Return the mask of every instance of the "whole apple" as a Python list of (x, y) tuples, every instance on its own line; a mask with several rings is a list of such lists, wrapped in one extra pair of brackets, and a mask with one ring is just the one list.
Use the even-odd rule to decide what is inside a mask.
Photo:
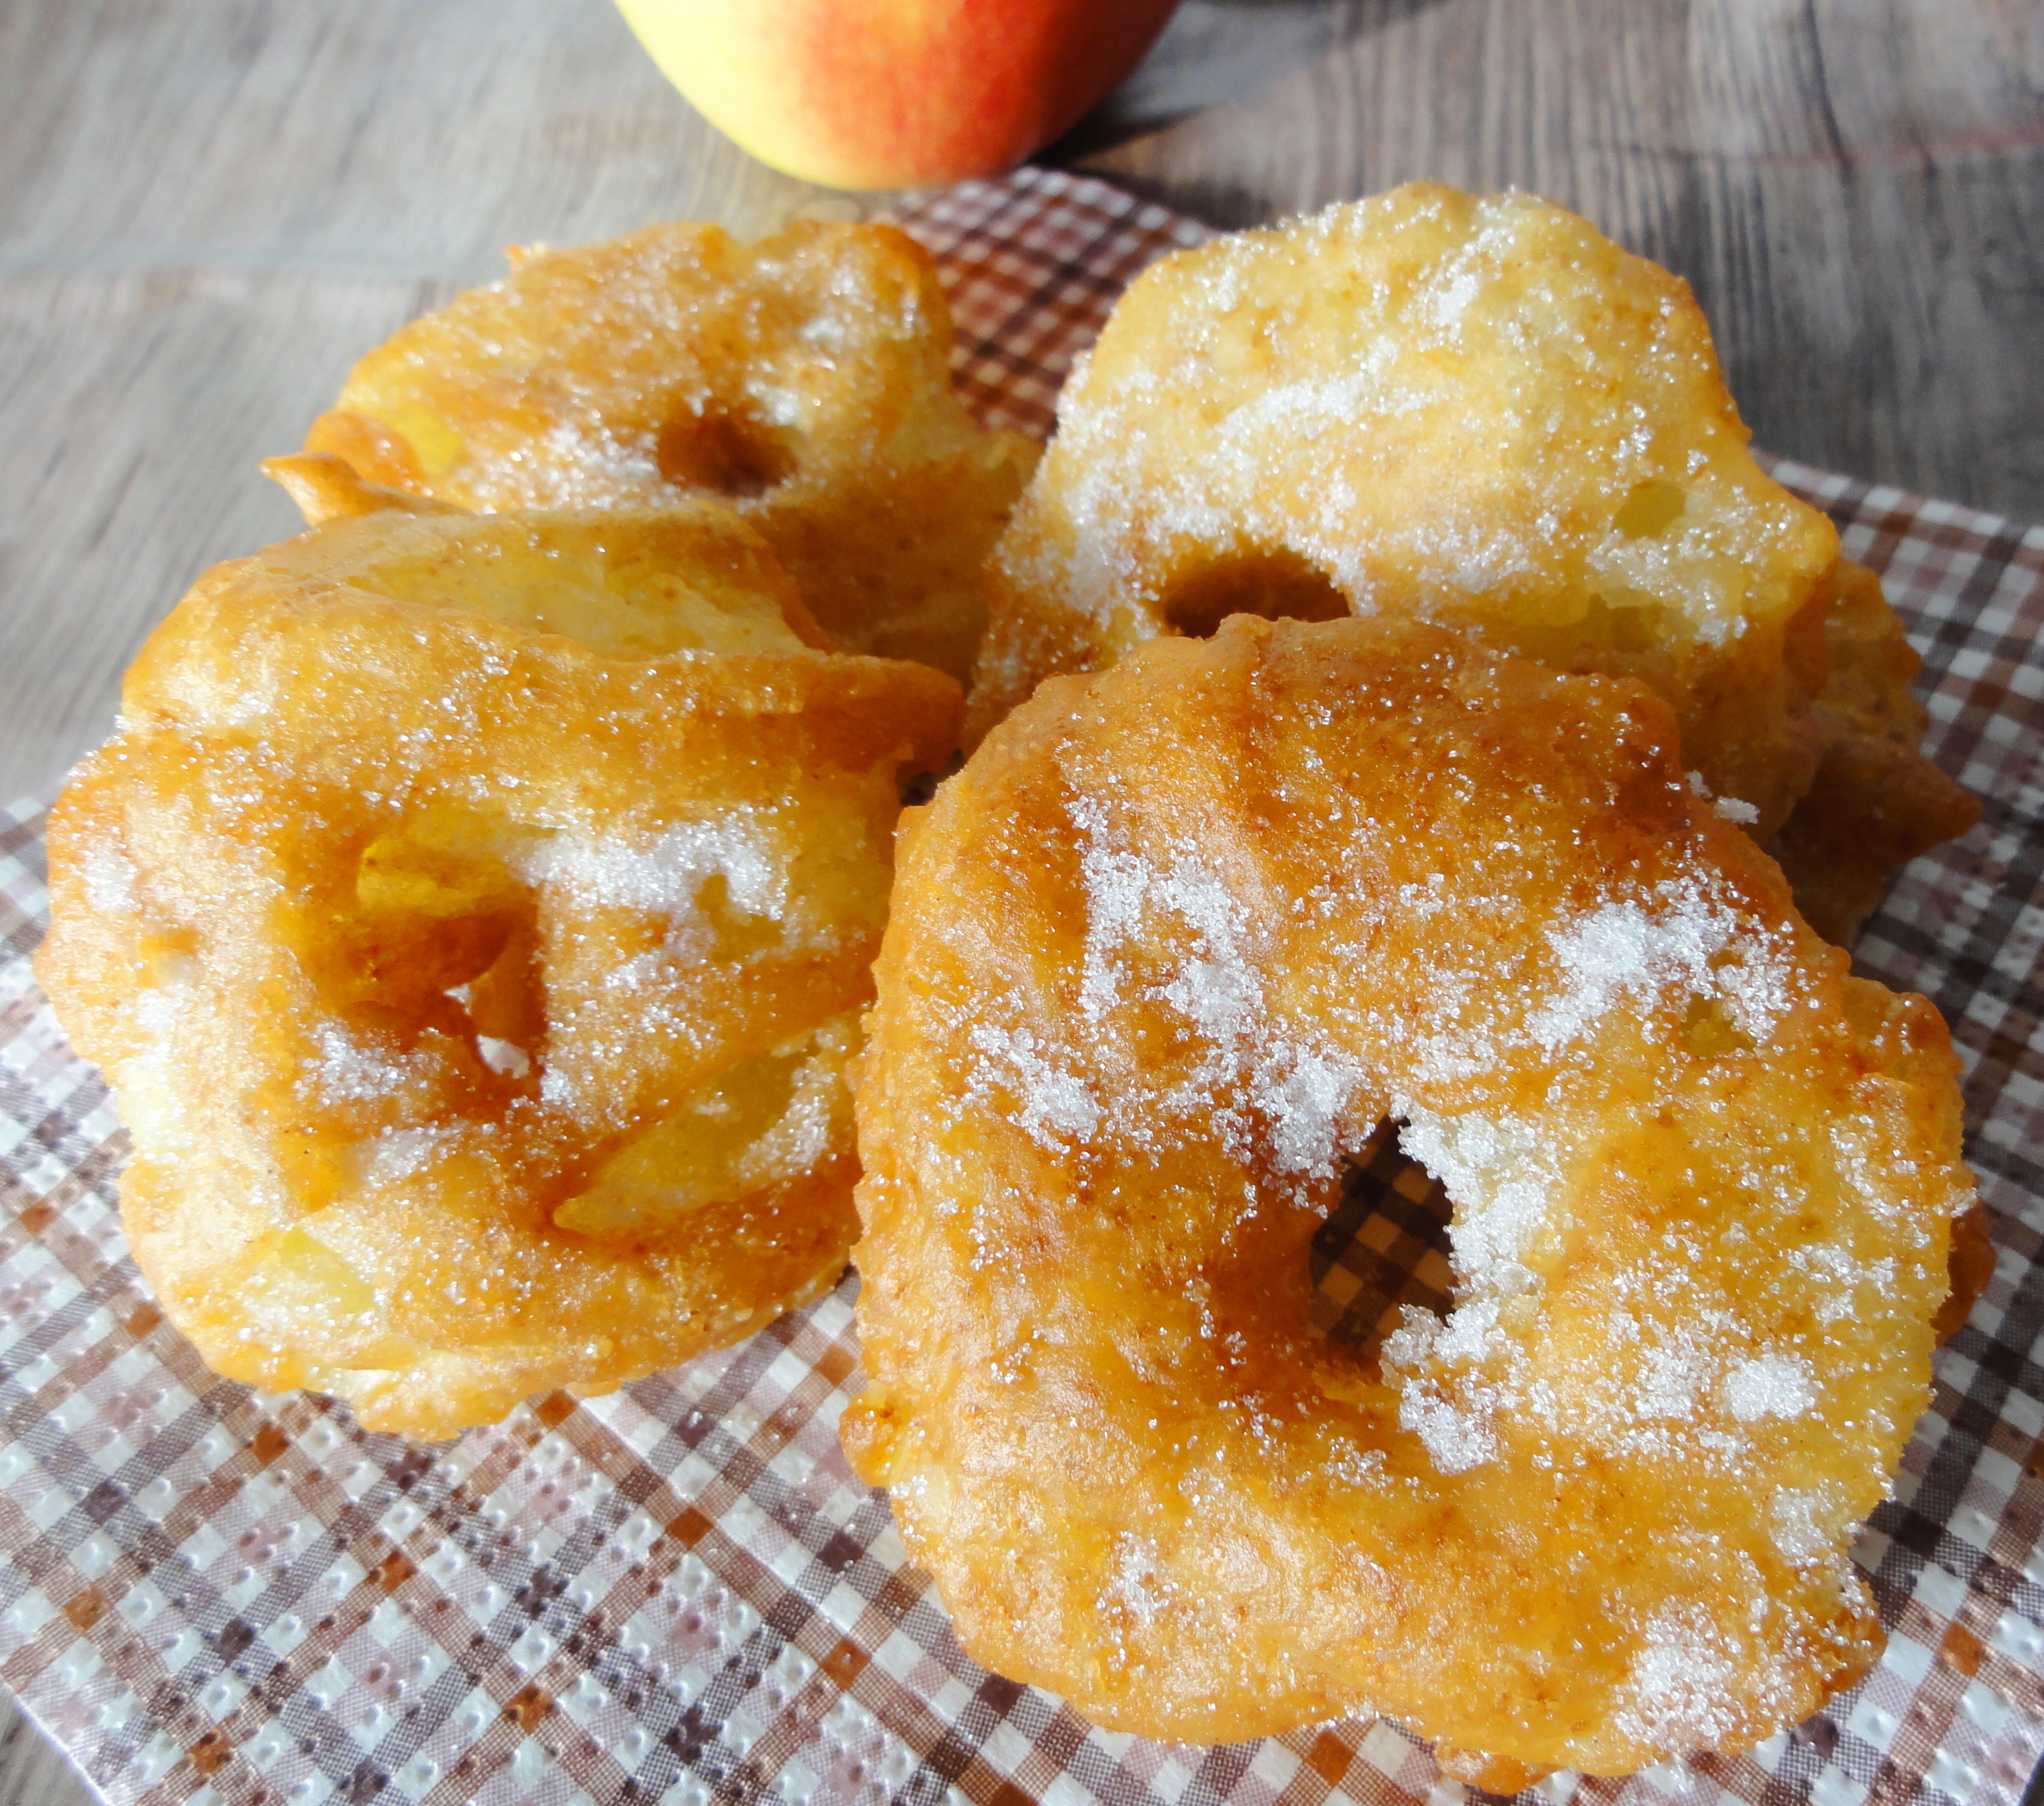
[(1058, 135), (1132, 69), (1163, 28), (1179, 0), (618, 0), (625, 18), (669, 79), (711, 122), (759, 159), (790, 175), (837, 188), (878, 189), (936, 184), (1006, 168)]

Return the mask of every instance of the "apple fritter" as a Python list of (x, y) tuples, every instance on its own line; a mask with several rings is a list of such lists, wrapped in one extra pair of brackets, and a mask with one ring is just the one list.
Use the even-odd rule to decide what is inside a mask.
[(990, 622), (967, 717), (970, 744), (1050, 672), (1099, 669), (1147, 638), (1208, 633), (1231, 612), (1316, 619), (1385, 611), (1428, 618), (1560, 669), (1641, 678), (1674, 706), (1687, 755), (1711, 791), (1765, 840), (1808, 784), (1819, 752), (1809, 704), (1825, 678), (1822, 616), (1838, 540), (1829, 521), (1774, 483), (1753, 459), (1701, 314), (1681, 280), (1613, 244), (1574, 214), (1523, 194), (1480, 198), (1423, 183), (1164, 258), (1133, 283), (1060, 399), (1057, 435), (993, 559)]
[[(893, 228), (801, 222), (748, 247), (711, 225), (660, 224), (584, 249), (518, 252), (512, 274), (407, 325), (356, 364), (332, 409), (313, 425), (304, 449), (341, 457), (365, 480), (474, 509), (655, 505), (706, 493), (728, 498), (767, 539), (828, 631), (847, 650), (927, 662), (964, 678), (986, 620), (979, 569), (1034, 463), (1037, 448), (1019, 434), (981, 430), (951, 387), (951, 317), (928, 253)], [(313, 484), (294, 490), (314, 522), (325, 517), (326, 497)]]
[(744, 1335), (836, 1281), (855, 1229), (849, 1075), (888, 900), (900, 782), (949, 755), (962, 701), (954, 681), (924, 666), (826, 651), (794, 586), (760, 539), (721, 502), (666, 510), (421, 515), (388, 508), (332, 524), (208, 574), (156, 631), (127, 677), (121, 733), (74, 774), (50, 827), (53, 925), (36, 970), (75, 1046), (106, 1071), (134, 1148), (121, 1187), (127, 1234), (169, 1316), (220, 1373), (267, 1387), (311, 1386), (348, 1399), (365, 1425), (438, 1437), (559, 1385), (597, 1392)]
[[(1317, 624), (1233, 619), (1209, 640), (1155, 639), (1100, 674), (1046, 682), (907, 822), (859, 1090), (859, 1331), (870, 1386), (843, 1422), (857, 1471), (886, 1487), (909, 1551), (932, 1573), (967, 1651), (995, 1671), (1052, 1689), (1108, 1727), (1204, 1743), (1280, 1734), (1355, 1712), (1389, 1712), (1432, 1739), (1450, 1771), (1508, 1793), (1553, 1767), (1620, 1775), (1669, 1757), (1744, 1750), (1797, 1721), (1872, 1665), (1881, 1633), (1850, 1551), (1926, 1401), (1952, 1219), (1969, 1203), (1954, 1054), (1932, 1006), (1861, 978), (1797, 917), (1777, 866), (1691, 788), (1669, 707), (1637, 682), (1558, 674), (1393, 613)], [(1453, 1201), (1454, 1305), (1443, 1319), (1414, 1307), (1372, 1352), (1314, 1335), (1308, 1255), (1347, 1155), (1390, 1119)]]

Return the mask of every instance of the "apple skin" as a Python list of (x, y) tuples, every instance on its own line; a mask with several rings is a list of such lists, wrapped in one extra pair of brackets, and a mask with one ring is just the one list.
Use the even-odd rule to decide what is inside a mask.
[(793, 176), (836, 188), (869, 190), (933, 185), (1007, 168), (1059, 134), (1132, 69), (1166, 25), (1180, 0), (617, 0), (627, 21), (676, 87), (709, 121), (763, 162)]

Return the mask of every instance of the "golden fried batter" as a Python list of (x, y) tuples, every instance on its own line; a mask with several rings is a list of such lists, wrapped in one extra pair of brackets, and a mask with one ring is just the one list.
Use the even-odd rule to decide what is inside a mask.
[(1909, 688), (1921, 664), (1872, 571), (1842, 559), (1836, 572), (1838, 597), (1825, 620), (1831, 675), (1813, 709), (1822, 754), (1812, 782), (1770, 846), (1792, 886), (1798, 908), (1817, 931), (1840, 945), (1850, 946), (1884, 894), (1894, 870), (1942, 842), (1966, 832), (1980, 817), (1979, 801), (1919, 751), (1929, 715)]
[(1522, 194), (1479, 199), (1424, 183), (1167, 257), (1133, 283), (1061, 398), (1057, 436), (993, 559), (992, 612), (967, 720), (970, 744), (1051, 671), (1095, 670), (1155, 635), (1205, 633), (1231, 611), (1313, 619), (1386, 610), (1425, 617), (1557, 667), (1642, 678), (1674, 706), (1687, 755), (1714, 794), (1753, 809), (1764, 840), (1807, 786), (1817, 756), (1808, 701), (1823, 679), (1821, 613), (1837, 539), (1830, 523), (1761, 471), (1719, 372), (1707, 325), (1683, 282), (1612, 244), (1573, 214)]
[[(1233, 619), (1211, 640), (1158, 639), (1098, 676), (1047, 682), (905, 825), (859, 1094), (861, 1335), (870, 1385), (844, 1424), (858, 1471), (888, 1489), (909, 1549), (934, 1575), (967, 1650), (996, 1671), (1055, 1689), (1105, 1726), (1210, 1743), (1380, 1710), (1439, 1740), (1446, 1765), (1505, 1791), (1553, 1766), (1621, 1774), (1673, 1754), (1744, 1749), (1805, 1715), (1873, 1661), (1879, 1626), (1847, 1553), (1925, 1401), (1952, 1216), (1969, 1200), (1950, 1040), (1929, 1004), (1859, 979), (1796, 917), (1777, 868), (1690, 789), (1669, 708), (1639, 684), (1556, 674), (1393, 612), (1317, 624)], [(1344, 1155), (1389, 1116), (1453, 1197), (1456, 1304), (1444, 1321), (1415, 1309), (1370, 1358), (1310, 1336), (1308, 1251)]]
[(106, 1068), (135, 1148), (121, 1189), (129, 1238), (171, 1317), (221, 1373), (269, 1387), (312, 1386), (349, 1399), (365, 1425), (439, 1437), (556, 1385), (598, 1391), (745, 1334), (836, 1280), (854, 1229), (848, 1072), (888, 896), (898, 781), (947, 755), (962, 702), (954, 682), (924, 667), (825, 652), (786, 573), (727, 506), (700, 502), (668, 511), (417, 516), (390, 509), (338, 522), (208, 574), (156, 633), (128, 675), (121, 736), (79, 768), (51, 822), (53, 925), (37, 970), (76, 1047)]
[[(305, 450), (339, 455), (365, 479), (471, 508), (652, 505), (709, 492), (730, 498), (766, 536), (828, 631), (848, 650), (926, 662), (965, 678), (986, 618), (978, 570), (1033, 464), (1036, 448), (1017, 434), (981, 431), (951, 390), (948, 372), (952, 321), (929, 256), (893, 228), (801, 222), (747, 248), (712, 225), (657, 225), (582, 250), (521, 253), (512, 275), (405, 327), (356, 365), (333, 410), (313, 425)], [(313, 521), (327, 517), (317, 484), (294, 490)]]
[(455, 504), (366, 479), (344, 459), (332, 452), (310, 452), (266, 459), (261, 462), (261, 471), (285, 488), (309, 524), (317, 525), (387, 510), (425, 515), (470, 512)]

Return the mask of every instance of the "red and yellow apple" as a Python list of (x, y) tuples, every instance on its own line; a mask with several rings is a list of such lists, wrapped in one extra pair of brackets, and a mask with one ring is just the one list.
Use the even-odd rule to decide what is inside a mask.
[(670, 79), (709, 121), (762, 161), (793, 175), (839, 188), (874, 189), (934, 184), (1005, 168), (1058, 135), (1132, 69), (1166, 23), (1179, 0), (618, 0), (625, 18)]

